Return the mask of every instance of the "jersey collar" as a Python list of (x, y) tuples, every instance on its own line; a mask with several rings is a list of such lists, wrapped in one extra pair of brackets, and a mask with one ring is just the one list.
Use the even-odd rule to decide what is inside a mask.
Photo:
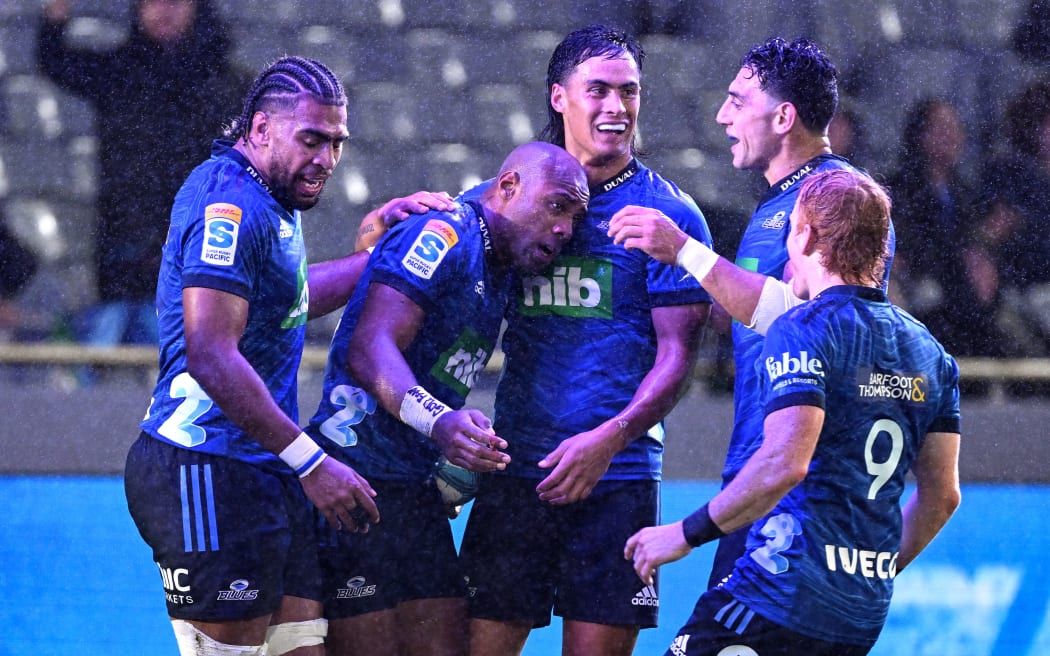
[(818, 169), (821, 164), (827, 161), (836, 160), (848, 164), (848, 160), (840, 156), (832, 154), (821, 154), (809, 160), (796, 170), (770, 186), (763, 198), (762, 202), (768, 201), (772, 198), (788, 191)]
[(493, 253), (493, 249), (490, 230), (484, 214), (482, 206), (474, 200), (469, 200), (465, 203), (472, 208), (477, 217), (483, 242), (484, 250), (486, 257), (491, 257)]
[(611, 191), (631, 180), (640, 169), (640, 165), (636, 159), (632, 158), (626, 167), (617, 174), (603, 182), (590, 186), (590, 196), (592, 200), (598, 195)]

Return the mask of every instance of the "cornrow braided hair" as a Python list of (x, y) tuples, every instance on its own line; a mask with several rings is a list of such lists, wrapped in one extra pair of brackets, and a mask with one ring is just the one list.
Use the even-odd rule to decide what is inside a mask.
[(326, 105), (344, 105), (348, 102), (345, 89), (335, 74), (326, 66), (317, 60), (294, 56), (285, 56), (272, 63), (257, 77), (245, 97), (241, 114), (224, 130), (225, 137), (232, 140), (242, 139), (246, 142), (251, 129), (251, 121), (256, 111), (291, 110), (301, 94), (308, 94), (317, 101)]

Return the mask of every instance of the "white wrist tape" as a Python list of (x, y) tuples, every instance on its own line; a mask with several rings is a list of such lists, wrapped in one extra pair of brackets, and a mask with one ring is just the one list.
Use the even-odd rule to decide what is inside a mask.
[(401, 421), (427, 436), (431, 436), (434, 425), (440, 417), (451, 411), (449, 407), (435, 398), (421, 386), (417, 385), (408, 390), (403, 398), (399, 413)]
[(279, 456), (301, 479), (311, 473), (327, 456), (323, 449), (304, 432), (299, 434), (286, 448), (282, 450)]
[(748, 328), (760, 334), (765, 335), (774, 320), (788, 310), (804, 302), (794, 295), (791, 284), (768, 277), (765, 282), (753, 315), (751, 323)]
[(689, 237), (678, 253), (676, 260), (677, 265), (685, 269), (699, 281), (703, 281), (718, 260), (719, 255), (702, 243)]

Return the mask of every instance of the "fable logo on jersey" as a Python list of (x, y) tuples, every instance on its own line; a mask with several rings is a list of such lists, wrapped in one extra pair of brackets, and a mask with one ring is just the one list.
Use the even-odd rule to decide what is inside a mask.
[(880, 399), (901, 400), (916, 403), (925, 403), (928, 389), (928, 383), (926, 377), (922, 374), (886, 371), (875, 368), (858, 371), (857, 379), (858, 396), (862, 399)]
[(770, 356), (765, 359), (765, 366), (771, 381), (782, 376), (792, 374), (806, 374), (821, 377), (825, 377), (824, 364), (819, 359), (811, 357), (804, 349), (796, 355), (788, 352), (783, 353), (778, 357)]
[(435, 271), (450, 249), (458, 243), (458, 236), (453, 227), (444, 221), (431, 219), (426, 224), (401, 262), (407, 269), (420, 278), (430, 279)]
[(205, 226), (204, 242), (201, 255), (201, 261), (222, 266), (231, 266), (234, 262), (239, 228), (243, 213), (240, 207), (229, 203), (215, 203), (206, 205), (204, 214)]
[(551, 314), (581, 318), (612, 318), (612, 283), (613, 267), (610, 261), (597, 258), (560, 257), (548, 274), (528, 277), (523, 280), (523, 296), (518, 307), (522, 314), (528, 316), (538, 316)]

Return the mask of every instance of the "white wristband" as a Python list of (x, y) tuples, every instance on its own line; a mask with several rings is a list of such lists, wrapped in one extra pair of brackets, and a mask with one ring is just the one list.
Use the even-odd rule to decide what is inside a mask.
[(702, 243), (689, 237), (678, 253), (676, 260), (677, 265), (685, 269), (699, 281), (703, 281), (718, 260), (719, 255)]
[(286, 448), (282, 450), (279, 456), (301, 479), (311, 473), (327, 456), (323, 449), (304, 432), (298, 435)]
[(427, 436), (431, 437), (433, 427), (441, 416), (451, 411), (449, 407), (435, 398), (421, 386), (417, 385), (408, 390), (403, 398), (399, 413), (401, 421)]

